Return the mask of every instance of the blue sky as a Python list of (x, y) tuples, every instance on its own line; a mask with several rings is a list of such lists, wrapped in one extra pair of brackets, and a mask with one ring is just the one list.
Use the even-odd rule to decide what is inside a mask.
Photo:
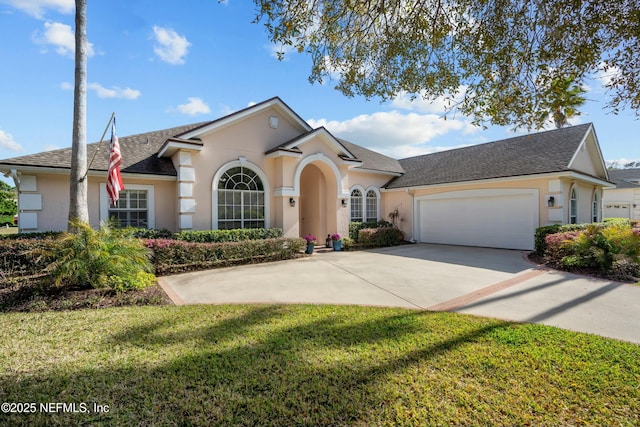
[[(222, 4), (214, 0), (111, 0), (88, 2), (88, 37), (91, 53), (88, 63), (87, 142), (98, 141), (112, 111), (118, 116), (118, 135), (123, 136), (218, 118), (256, 102), (278, 96), (314, 127), (323, 125), (337, 136), (397, 158), (506, 138), (514, 134), (507, 128), (491, 127), (486, 130), (472, 126), (469, 119), (459, 114), (442, 118), (443, 111), (439, 103), (410, 102), (400, 94), (395, 100), (384, 103), (343, 96), (333, 88), (332, 82), (311, 85), (308, 81), (311, 63), (308, 56), (289, 52), (284, 61), (278, 61), (262, 24), (253, 24), (256, 6), (250, 1), (230, 0)], [(74, 0), (0, 0), (0, 53), (3, 65), (0, 70), (0, 159), (71, 146), (74, 66), (73, 55)], [(605, 110), (605, 92), (598, 79), (589, 82), (588, 102), (582, 116), (572, 123), (594, 122), (605, 160), (623, 162), (640, 160), (640, 123), (631, 111), (623, 111), (616, 117)]]

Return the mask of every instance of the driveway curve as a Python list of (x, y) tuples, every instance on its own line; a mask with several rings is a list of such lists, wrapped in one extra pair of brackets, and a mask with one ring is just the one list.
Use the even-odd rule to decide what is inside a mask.
[(311, 256), (292, 260), (187, 273), (162, 277), (159, 282), (176, 304), (298, 303), (384, 306), (428, 310), (452, 311), (516, 321), (538, 323), (640, 343), (640, 286), (595, 279), (539, 268), (525, 260), (525, 252), (510, 250), (427, 244), (416, 244), (364, 251), (316, 253)]

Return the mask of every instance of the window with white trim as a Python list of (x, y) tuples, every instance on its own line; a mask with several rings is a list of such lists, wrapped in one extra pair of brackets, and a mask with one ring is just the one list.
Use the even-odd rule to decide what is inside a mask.
[(351, 193), (351, 222), (363, 222), (363, 196), (362, 192), (358, 189), (353, 189)]
[(576, 224), (578, 219), (578, 195), (577, 190), (575, 186), (571, 187), (570, 195), (569, 218), (569, 224)]
[(600, 220), (600, 198), (598, 190), (594, 190), (592, 204), (592, 222), (599, 222)]
[(120, 227), (124, 227), (149, 228), (149, 211), (148, 194), (147, 190), (132, 190), (120, 191), (118, 200), (115, 206), (109, 206), (108, 211), (108, 218), (114, 221)]
[(377, 193), (373, 190), (369, 190), (366, 195), (366, 216), (365, 221), (378, 221), (378, 198)]
[(218, 183), (218, 229), (261, 228), (265, 227), (265, 196), (263, 183), (257, 174), (249, 168), (242, 166), (238, 166), (229, 169), (223, 173)]

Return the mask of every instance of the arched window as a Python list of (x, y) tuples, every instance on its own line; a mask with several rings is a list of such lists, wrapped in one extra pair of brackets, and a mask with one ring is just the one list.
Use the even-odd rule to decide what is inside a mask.
[(578, 219), (578, 195), (577, 190), (575, 185), (571, 188), (570, 195), (569, 218), (569, 224), (576, 224)]
[(261, 228), (265, 227), (265, 198), (263, 183), (257, 174), (252, 170), (243, 166), (238, 166), (229, 169), (223, 173), (218, 183), (218, 229)]
[(351, 193), (351, 222), (363, 222), (363, 196), (362, 192), (358, 189), (353, 189)]
[(599, 222), (600, 220), (600, 198), (598, 190), (597, 189), (593, 191), (592, 210), (592, 222)]
[(378, 198), (377, 193), (373, 190), (369, 190), (366, 195), (366, 216), (365, 221), (378, 221)]

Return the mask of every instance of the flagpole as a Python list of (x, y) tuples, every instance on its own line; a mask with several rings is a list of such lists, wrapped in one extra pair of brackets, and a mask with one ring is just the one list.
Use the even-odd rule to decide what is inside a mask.
[(115, 117), (115, 112), (112, 112), (112, 113), (103, 133), (96, 149), (93, 154), (92, 158), (88, 166), (84, 176), (79, 180), (83, 182), (86, 178), (91, 167), (103, 141), (106, 134), (111, 124)]

